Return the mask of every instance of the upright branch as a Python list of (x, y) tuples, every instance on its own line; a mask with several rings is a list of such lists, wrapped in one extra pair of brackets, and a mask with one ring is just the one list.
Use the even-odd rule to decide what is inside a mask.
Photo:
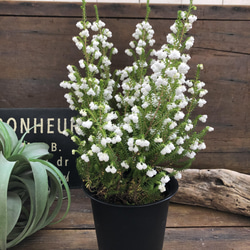
[[(100, 20), (97, 7), (95, 6), (96, 20), (92, 23), (87, 20), (85, 1), (83, 0), (83, 19), (75, 25), (80, 29), (79, 36), (72, 38), (77, 47), (83, 54), (83, 58), (79, 62), (80, 69), (71, 65), (67, 66), (69, 73), (69, 81), (63, 81), (60, 85), (70, 91), (65, 96), (70, 108), (80, 113), (72, 119), (75, 124), (74, 131), (65, 131), (65, 135), (70, 135), (72, 139), (79, 146), (76, 151), (79, 155), (77, 167), (80, 176), (90, 190), (95, 191), (106, 200), (132, 204), (143, 204), (161, 199), (166, 189), (166, 185), (172, 176), (179, 178), (181, 174), (181, 170), (189, 167), (199, 151), (206, 148), (203, 138), (208, 131), (213, 131), (212, 127), (207, 126), (199, 132), (196, 128), (198, 122), (205, 123), (207, 119), (207, 114), (193, 115), (193, 111), (196, 107), (201, 108), (207, 103), (203, 97), (207, 94), (204, 83), (198, 79), (203, 66), (199, 63), (195, 78), (188, 80), (186, 76), (190, 68), (187, 63), (191, 57), (187, 53), (194, 43), (194, 37), (186, 35), (197, 18), (192, 12), (196, 9), (191, 2), (187, 11), (179, 11), (177, 19), (170, 28), (171, 32), (166, 37), (166, 41), (159, 49), (155, 49), (154, 31), (149, 21), (150, 9), (148, 0), (145, 19), (137, 24), (128, 48), (124, 53), (134, 59), (133, 63), (111, 73), (112, 56), (119, 52), (109, 40), (113, 35), (104, 22)], [(166, 170), (166, 166), (171, 167), (172, 171)]]

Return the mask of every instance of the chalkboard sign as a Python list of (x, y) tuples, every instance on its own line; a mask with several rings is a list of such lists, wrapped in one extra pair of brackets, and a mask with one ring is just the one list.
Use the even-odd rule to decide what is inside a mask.
[(27, 131), (34, 126), (36, 126), (29, 131), (25, 137), (25, 142), (44, 142), (48, 144), (50, 148), (49, 151), (53, 154), (53, 158), (49, 161), (59, 168), (66, 178), (70, 187), (79, 187), (81, 184), (80, 177), (79, 179), (75, 165), (76, 157), (72, 155), (72, 151), (76, 146), (70, 139), (62, 134), (66, 128), (73, 129), (73, 125), (71, 122), (71, 117), (75, 115), (75, 111), (65, 108), (37, 108), (22, 108), (18, 109), (0, 109), (0, 120), (9, 124), (15, 131), (19, 139)]

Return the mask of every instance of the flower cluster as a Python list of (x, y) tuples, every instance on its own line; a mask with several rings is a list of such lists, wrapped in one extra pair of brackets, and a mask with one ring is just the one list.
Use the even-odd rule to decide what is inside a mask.
[[(204, 97), (208, 92), (205, 88), (205, 83), (199, 80), (200, 71), (204, 68), (202, 64), (198, 65), (195, 79), (190, 80), (185, 77), (190, 68), (187, 64), (191, 56), (186, 52), (193, 46), (194, 38), (184, 36), (191, 28), (197, 17), (191, 13), (195, 8), (191, 3), (187, 11), (179, 11), (177, 19), (170, 28), (171, 32), (166, 37), (166, 42), (159, 49), (155, 49), (154, 31), (148, 20), (150, 10), (148, 2), (146, 19), (141, 23), (137, 24), (135, 31), (132, 36), (134, 40), (129, 43), (130, 48), (125, 50), (126, 55), (134, 57), (134, 62), (130, 65), (111, 73), (111, 58), (119, 52), (109, 40), (112, 36), (111, 32), (99, 18), (96, 7), (97, 20), (92, 23), (86, 20), (85, 1), (83, 1), (83, 19), (75, 25), (81, 30), (78, 36), (72, 38), (76, 46), (83, 54), (83, 58), (79, 62), (80, 71), (76, 66), (68, 65), (69, 81), (63, 81), (60, 86), (69, 90), (65, 97), (71, 109), (80, 113), (72, 119), (75, 124), (74, 131), (65, 131), (65, 135), (70, 135), (73, 141), (78, 145), (78, 149), (74, 151), (80, 155), (77, 162), (78, 171), (86, 186), (95, 191), (106, 199), (133, 204), (142, 204), (159, 199), (166, 190), (166, 185), (169, 181), (171, 176), (181, 177), (180, 171), (190, 166), (198, 151), (206, 148), (203, 138), (208, 131), (213, 131), (212, 127), (207, 126), (198, 132), (197, 126), (198, 122), (205, 123), (207, 119), (207, 114), (193, 116), (193, 109), (203, 107), (206, 103)], [(166, 171), (166, 167), (171, 167), (173, 171)], [(84, 77), (80, 74), (82, 69), (84, 73)]]

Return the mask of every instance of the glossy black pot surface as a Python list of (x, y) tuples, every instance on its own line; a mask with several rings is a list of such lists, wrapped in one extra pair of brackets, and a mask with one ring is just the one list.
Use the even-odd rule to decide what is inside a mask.
[(164, 238), (167, 217), (169, 202), (170, 198), (178, 191), (178, 183), (175, 178), (171, 178), (170, 182), (167, 183), (169, 192), (164, 199), (154, 203), (138, 206), (120, 205), (110, 204), (99, 200), (92, 196), (90, 192), (84, 188), (85, 193), (89, 196), (91, 200), (97, 238), (99, 250), (162, 250)]

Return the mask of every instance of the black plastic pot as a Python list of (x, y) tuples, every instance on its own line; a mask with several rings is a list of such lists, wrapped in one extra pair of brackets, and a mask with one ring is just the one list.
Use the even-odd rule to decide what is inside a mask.
[(167, 184), (169, 192), (165, 198), (157, 202), (145, 205), (137, 206), (118, 205), (106, 203), (94, 198), (88, 190), (84, 190), (91, 200), (94, 219), (99, 250), (162, 250), (169, 203), (170, 198), (178, 191), (178, 183), (175, 178), (171, 178), (170, 182)]

